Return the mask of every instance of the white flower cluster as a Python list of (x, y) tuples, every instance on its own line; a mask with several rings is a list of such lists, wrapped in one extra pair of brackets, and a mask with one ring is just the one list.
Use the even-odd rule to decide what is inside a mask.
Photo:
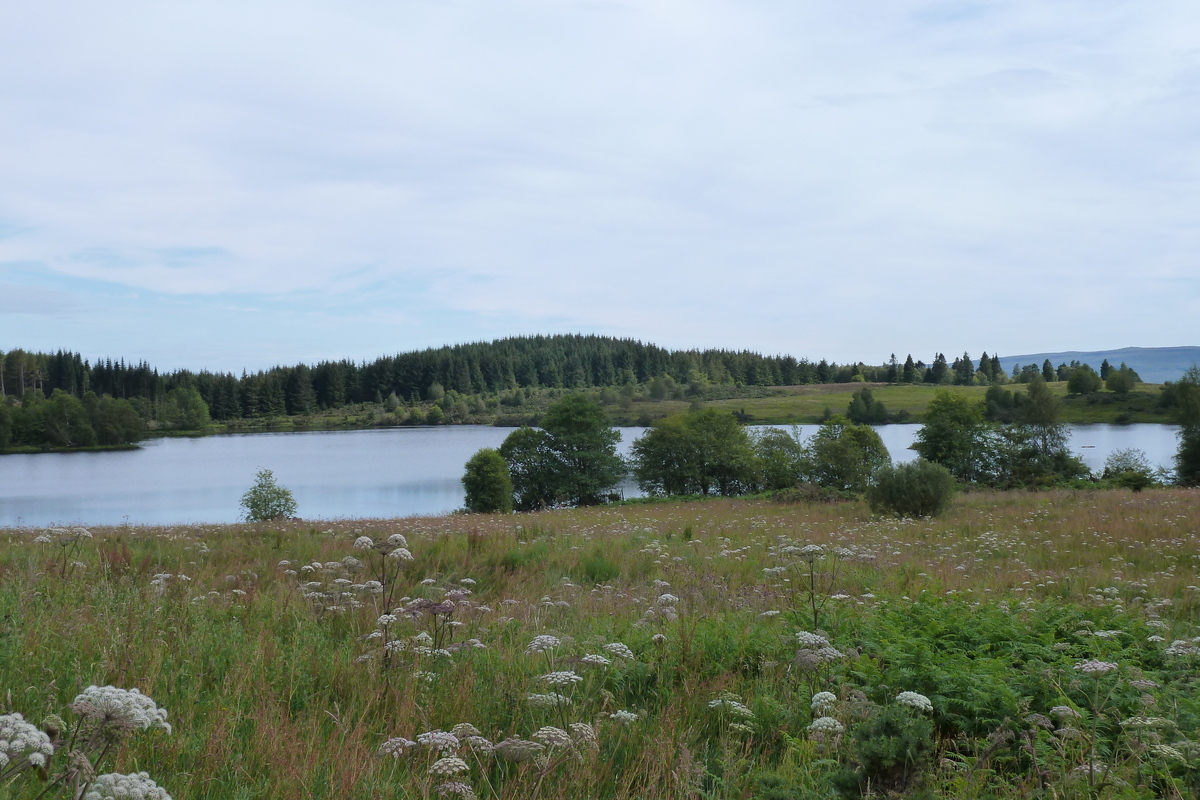
[(0, 715), (0, 772), (11, 762), (24, 758), (35, 767), (45, 766), (49, 757), (53, 755), (54, 749), (48, 735), (30, 723), (26, 722), (20, 713)]
[(541, 728), (531, 736), (532, 739), (550, 748), (557, 747), (565, 747), (571, 744), (571, 736), (565, 731), (559, 728), (551, 726), (547, 726)]
[(628, 646), (619, 642), (604, 644), (603, 649), (613, 656), (627, 660), (635, 660), (635, 656)]
[(660, 606), (673, 606), (679, 602), (679, 597), (669, 593), (664, 593), (658, 597), (657, 601)]
[(466, 800), (476, 800), (477, 796), (471, 786), (461, 781), (447, 781), (434, 788), (440, 797), (458, 796)]
[(1166, 655), (1176, 657), (1192, 656), (1200, 654), (1200, 647), (1186, 640), (1176, 640), (1166, 647), (1164, 651)]
[(835, 707), (837, 702), (837, 697), (831, 692), (823, 691), (815, 694), (811, 700), (811, 708), (814, 713), (823, 713)]
[(447, 751), (456, 749), (459, 745), (459, 739), (454, 734), (438, 730), (426, 732), (418, 735), (417, 740), (419, 744), (427, 748), (442, 751)]
[(83, 796), (83, 800), (171, 800), (171, 796), (154, 782), (145, 771), (125, 775), (113, 773), (98, 776), (91, 783), (88, 790)]
[(1075, 664), (1074, 669), (1092, 677), (1098, 677), (1109, 673), (1119, 669), (1119, 665), (1112, 662), (1106, 662), (1093, 659)]
[(611, 660), (603, 656), (596, 654), (588, 654), (583, 656), (580, 660), (581, 663), (593, 666), (608, 666), (612, 664)]
[(819, 648), (829, 646), (830, 642), (825, 636), (805, 631), (801, 631), (796, 634), (796, 638), (798, 642), (802, 647), (811, 648)]
[(732, 698), (723, 696), (709, 702), (708, 707), (714, 709), (724, 710), (734, 716), (746, 719), (752, 719), (754, 716), (753, 711), (739, 701)]
[(166, 722), (167, 710), (158, 708), (151, 698), (142, 694), (137, 688), (126, 690), (111, 686), (99, 687), (92, 684), (71, 703), (71, 709), (85, 718), (105, 724), (112, 724), (120, 728), (146, 730), (153, 728), (163, 728), (168, 734), (172, 730), (170, 724)]
[(571, 702), (570, 698), (556, 693), (541, 694), (535, 693), (531, 693), (527, 695), (527, 700), (530, 706), (537, 708), (553, 708), (562, 705), (567, 705)]
[(628, 726), (639, 720), (639, 716), (635, 713), (627, 710), (619, 710), (609, 714), (609, 718), (614, 720), (619, 723)]
[(73, 528), (51, 528), (36, 536), (33, 542), (41, 544), (57, 543), (64, 546), (68, 545), (82, 539), (90, 539), (94, 537), (87, 528), (77, 527)]
[(925, 696), (916, 692), (906, 691), (900, 693), (896, 698), (896, 702), (922, 712), (929, 712), (933, 710), (932, 702)]
[(527, 647), (525, 653), (530, 654), (544, 652), (560, 646), (561, 641), (558, 637), (551, 635), (543, 634), (535, 637)]
[(373, 549), (375, 544), (373, 539), (369, 536), (362, 535), (356, 538), (353, 544), (354, 549), (359, 549), (366, 550)]
[(448, 777), (469, 771), (469, 765), (462, 759), (455, 756), (449, 756), (438, 759), (429, 768), (429, 774)]
[(815, 733), (831, 735), (841, 734), (844, 730), (844, 726), (836, 719), (832, 717), (824, 716), (817, 719), (807, 727), (809, 731)]
[(541, 676), (538, 680), (552, 686), (570, 686), (576, 683), (583, 681), (583, 677), (572, 671), (556, 671)]

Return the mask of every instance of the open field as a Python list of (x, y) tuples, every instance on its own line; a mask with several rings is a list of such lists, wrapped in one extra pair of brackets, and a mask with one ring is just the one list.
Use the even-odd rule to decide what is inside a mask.
[[(1194, 797), (1200, 784), (1200, 491), (1165, 488), (1137, 494), (1122, 492), (967, 493), (941, 519), (916, 521), (872, 518), (863, 504), (810, 505), (731, 500), (555, 511), (532, 515), (156, 528), (95, 528), (87, 536), (31, 530), (0, 531), (0, 685), (10, 709), (37, 723), (52, 712), (74, 724), (66, 705), (89, 684), (137, 687), (169, 712), (173, 731), (138, 731), (107, 754), (104, 771), (146, 771), (176, 799), (413, 798), (470, 790), (482, 798), (830, 798), (835, 788), (938, 797)], [(41, 789), (37, 780), (0, 787), (0, 797), (33, 798)], [(470, 722), (482, 738), (426, 736)], [(412, 558), (384, 556), (400, 533)], [(388, 740), (398, 756), (378, 754)]]

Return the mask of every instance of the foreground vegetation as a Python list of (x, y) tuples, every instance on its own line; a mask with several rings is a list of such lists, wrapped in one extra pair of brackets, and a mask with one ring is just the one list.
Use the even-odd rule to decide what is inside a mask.
[[(100, 771), (146, 772), (175, 798), (413, 798), (439, 795), (511, 798), (776, 798), (852, 796), (1193, 798), (1200, 795), (1200, 495), (1193, 489), (1154, 489), (1141, 492), (968, 493), (936, 520), (902, 521), (872, 517), (864, 503), (782, 504), (737, 498), (559, 510), (523, 515), (458, 515), (445, 518), (74, 531), (9, 530), (0, 536), (0, 682), (8, 708), (36, 724), (52, 713), (76, 723), (67, 706), (90, 685), (139, 689), (169, 713), (170, 733), (160, 725), (119, 740), (104, 754)], [(35, 798), (44, 784), (25, 770), (0, 795)], [(51, 780), (68, 756), (61, 749), (46, 769)]]

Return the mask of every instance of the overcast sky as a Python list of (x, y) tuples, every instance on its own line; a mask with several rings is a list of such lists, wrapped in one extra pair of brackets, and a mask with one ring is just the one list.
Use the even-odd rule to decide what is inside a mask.
[(723, 347), (881, 364), (892, 353), (1027, 352), (1200, 344), (1200, 4), (1193, 0), (1042, 0), (981, 2), (722, 0), (394, 0), (390, 2), (91, 2), (8, 4), (0, 18), (0, 349), (66, 349), (181, 367), (232, 370), (334, 358), (368, 359), (410, 349), (521, 334), (580, 332), (632, 337), (674, 348)]

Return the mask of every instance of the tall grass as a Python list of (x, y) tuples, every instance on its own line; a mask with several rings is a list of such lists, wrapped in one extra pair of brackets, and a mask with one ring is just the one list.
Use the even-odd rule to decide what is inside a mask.
[[(418, 746), (398, 758), (378, 755), (384, 742), (470, 722), (492, 743), (578, 722), (593, 724), (599, 747), (565, 746), (520, 763), (479, 754), (461, 777), (480, 797), (820, 797), (865, 775), (862, 737), (902, 690), (929, 697), (937, 753), (917, 774), (889, 773), (895, 791), (958, 797), (1195, 795), (1198, 770), (1197, 656), (1188, 651), (1200, 618), (1200, 494), (1184, 490), (967, 494), (936, 521), (874, 519), (863, 504), (790, 505), (734, 500), (556, 511), (527, 515), (214, 526), (96, 528), (75, 552), (34, 541), (40, 530), (0, 531), (0, 693), (30, 722), (58, 713), (89, 684), (138, 688), (169, 711), (174, 732), (134, 736), (109, 761), (113, 772), (147, 771), (176, 798), (402, 798), (431, 796), (442, 782), (429, 771), (436, 755)], [(378, 595), (351, 588), (372, 576), (354, 540), (404, 534), (414, 559), (401, 565), (395, 607), (381, 607)], [(844, 734), (833, 741), (810, 731), (813, 693), (837, 694)], [(1074, 668), (1088, 658), (1119, 664), (1106, 707), (1096, 708), (1092, 684)], [(1063, 705), (1089, 718), (1079, 748), (1036, 720)], [(795, 636), (803, 630), (826, 638), (840, 656), (823, 660)], [(1078, 773), (1098, 752), (1111, 767), (1098, 788)], [(1170, 727), (1128, 734), (1137, 715), (1167, 719)], [(556, 689), (541, 678), (552, 671), (575, 673), (581, 680)], [(536, 707), (527, 696), (555, 691), (572, 702)], [(544, 653), (526, 651), (539, 634), (557, 637), (561, 644)], [(41, 788), (16, 782), (0, 793), (33, 798)], [(421, 652), (422, 631), (449, 654)], [(614, 657), (604, 644), (626, 644), (634, 658)], [(342, 574), (350, 583), (338, 601), (329, 594)], [(378, 635), (380, 615), (404, 608)], [(403, 644), (384, 659), (382, 639)], [(1173, 747), (1179, 760), (1150, 747)]]

